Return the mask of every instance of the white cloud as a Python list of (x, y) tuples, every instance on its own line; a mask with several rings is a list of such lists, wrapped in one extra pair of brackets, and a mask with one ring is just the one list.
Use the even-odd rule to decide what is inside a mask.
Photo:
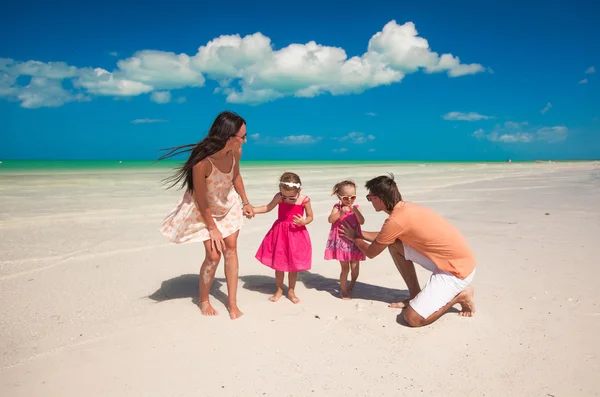
[(487, 133), (481, 128), (473, 132), (473, 136), (478, 139), (486, 139), (493, 142), (510, 143), (527, 143), (536, 142), (555, 143), (567, 139), (568, 135), (568, 128), (564, 126), (542, 127), (533, 128), (527, 127), (529, 123), (525, 122), (518, 123), (516, 122), (507, 122), (502, 125), (496, 125), (491, 132)]
[(372, 148), (367, 151), (369, 152), (375, 152), (376, 149)]
[(168, 91), (156, 91), (151, 93), (151, 100), (156, 103), (161, 104), (165, 104), (170, 102), (171, 100), (171, 93)]
[(377, 114), (373, 112), (367, 112), (366, 115), (373, 117), (377, 116)]
[(366, 141), (371, 141), (375, 139), (375, 136), (371, 134), (367, 135), (366, 135), (362, 132), (351, 132), (347, 135), (339, 138), (333, 138), (340, 141), (341, 142), (349, 140), (353, 143), (356, 144), (360, 144), (368, 142)]
[(226, 96), (226, 100), (231, 103), (259, 104), (288, 96), (311, 97), (324, 94), (339, 95), (360, 93), (370, 88), (400, 82), (406, 75), (421, 70), (427, 73), (445, 73), (452, 78), (482, 72), (486, 69), (478, 63), (463, 64), (457, 56), (450, 54), (439, 54), (431, 50), (427, 40), (419, 36), (414, 24), (410, 22), (399, 25), (393, 19), (369, 39), (365, 53), (350, 57), (343, 48), (329, 46), (310, 41), (306, 43), (294, 43), (277, 50), (268, 37), (259, 32), (243, 37), (239, 35), (220, 36), (199, 47), (198, 52), (192, 55), (152, 50), (140, 50), (130, 57), (118, 61), (115, 69), (111, 71), (99, 68), (79, 68), (60, 62), (42, 62), (36, 61), (18, 62), (11, 59), (0, 59), (0, 71), (9, 75), (12, 80), (3, 78), (1, 89), (10, 92), (11, 99), (24, 87), (16, 83), (16, 76), (42, 77), (59, 80), (70, 79), (75, 90), (71, 95), (83, 94), (130, 97), (146, 93), (189, 87), (204, 87), (206, 77), (220, 83), (215, 92)]
[(80, 77), (73, 82), (74, 86), (79, 88), (83, 88), (91, 94), (102, 96), (122, 96), (129, 97), (151, 92), (153, 87), (137, 81), (129, 80), (117, 77), (112, 73), (100, 68), (94, 69), (84, 69), (80, 70)]
[(464, 113), (460, 112), (449, 112), (442, 117), (446, 120), (450, 120), (471, 121), (486, 120), (492, 118), (491, 116), (482, 115), (475, 112)]
[(291, 136), (286, 136), (282, 138), (277, 138), (275, 142), (282, 144), (310, 144), (315, 143), (321, 140), (321, 137), (316, 137), (309, 135), (289, 135)]
[(25, 108), (54, 107), (58, 107), (68, 102), (91, 100), (82, 93), (73, 94), (63, 88), (60, 80), (41, 78), (43, 77), (34, 77), (28, 85), (19, 90), (15, 97), (21, 102), (21, 106)]
[(543, 114), (547, 113), (552, 107), (552, 104), (549, 102), (540, 112)]
[(186, 102), (187, 98), (186, 100), (186, 97), (178, 97), (176, 100), (177, 103), (182, 103)]
[(168, 121), (169, 120), (159, 119), (151, 119), (145, 118), (147, 119), (136, 119), (131, 121), (132, 124), (140, 124), (159, 123), (163, 123)]
[(167, 52), (150, 50), (145, 50), (135, 53), (132, 57), (118, 61), (118, 70), (116, 73), (119, 77), (143, 83), (157, 89), (173, 89), (187, 87), (200, 87), (204, 85), (205, 80), (202, 74), (191, 66), (191, 58), (185, 54), (176, 54), (171, 52)]
[(586, 78), (587, 79), (583, 79), (579, 81), (579, 84), (586, 84), (588, 83), (588, 79)]
[(118, 57), (119, 53), (118, 55), (118, 52), (113, 52), (115, 51), (111, 52), (108, 54), (114, 57)]
[(348, 149), (346, 148), (339, 148), (331, 150), (335, 153), (343, 153), (348, 151)]
[(588, 68), (585, 72), (585, 74), (592, 74), (596, 72), (596, 70), (594, 66), (592, 66)]
[(256, 133), (249, 135), (249, 138), (253, 140), (258, 140), (260, 138), (260, 134), (259, 133)]

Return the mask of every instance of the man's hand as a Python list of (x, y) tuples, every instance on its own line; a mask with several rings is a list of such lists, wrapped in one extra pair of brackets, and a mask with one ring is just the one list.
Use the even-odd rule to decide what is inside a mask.
[(340, 224), (339, 234), (343, 237), (353, 242), (356, 237), (357, 237), (357, 233), (355, 229), (350, 227), (345, 223), (344, 222), (341, 226)]

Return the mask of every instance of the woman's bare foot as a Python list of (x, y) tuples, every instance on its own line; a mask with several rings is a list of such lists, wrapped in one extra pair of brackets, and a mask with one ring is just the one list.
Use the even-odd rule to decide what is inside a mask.
[(296, 304), (300, 302), (300, 299), (296, 296), (294, 291), (293, 289), (289, 289), (288, 291), (288, 295), (287, 295), (289, 300)]
[(350, 291), (341, 290), (340, 293), (340, 297), (344, 300), (350, 300), (351, 298), (349, 293)]
[(474, 288), (471, 286), (469, 286), (459, 294), (459, 298), (458, 302), (461, 306), (461, 312), (459, 312), (459, 315), (465, 317), (471, 317), (475, 314), (474, 293)]
[(218, 315), (218, 313), (212, 306), (209, 301), (201, 301), (199, 305), (201, 310), (202, 314), (208, 316), (214, 316)]
[(243, 314), (236, 305), (229, 304), (229, 309), (230, 319), (234, 320), (242, 316)]
[(409, 306), (410, 300), (411, 299), (406, 299), (405, 301), (399, 302), (390, 303), (388, 306), (389, 308), (402, 309), (403, 309)]
[(278, 288), (276, 293), (268, 299), (272, 302), (276, 302), (280, 299), (283, 294), (283, 290), (279, 288)]

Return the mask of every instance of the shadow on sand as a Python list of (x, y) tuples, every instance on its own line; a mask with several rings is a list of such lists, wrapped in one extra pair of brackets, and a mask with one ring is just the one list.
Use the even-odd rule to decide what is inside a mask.
[[(147, 297), (153, 300), (159, 302), (175, 299), (191, 299), (194, 304), (198, 305), (199, 274), (185, 274), (162, 282), (160, 288)], [(359, 299), (383, 302), (387, 303), (401, 301), (408, 298), (408, 291), (378, 286), (357, 281), (352, 294), (352, 299)], [(308, 289), (326, 292), (339, 299), (339, 280), (328, 278), (318, 274), (307, 271), (299, 273), (298, 280)], [(275, 278), (270, 276), (258, 275), (239, 276), (242, 288), (271, 296), (276, 290)], [(210, 295), (227, 307), (227, 295), (222, 289), (226, 291), (225, 278), (215, 278)], [(287, 276), (285, 280), (287, 286)]]

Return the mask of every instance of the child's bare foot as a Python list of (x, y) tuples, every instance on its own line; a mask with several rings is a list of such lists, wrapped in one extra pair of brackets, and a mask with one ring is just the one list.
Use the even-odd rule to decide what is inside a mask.
[(230, 319), (234, 320), (242, 316), (243, 314), (239, 309), (236, 304), (230, 304), (228, 310), (229, 308)]
[(288, 291), (288, 295), (287, 295), (289, 300), (296, 304), (300, 302), (300, 300), (295, 294), (294, 290), (290, 289)]
[(201, 310), (202, 314), (208, 316), (214, 316), (218, 315), (218, 313), (211, 305), (209, 301), (201, 301), (199, 305)]
[(405, 301), (399, 302), (390, 303), (388, 306), (389, 308), (402, 309), (408, 307), (410, 302), (410, 299), (406, 299)]
[(469, 286), (459, 294), (459, 300), (458, 302), (461, 306), (461, 311), (458, 315), (465, 317), (471, 317), (475, 314), (474, 295), (474, 288), (471, 286)]
[(349, 294), (349, 291), (341, 290), (340, 293), (340, 297), (344, 300), (350, 300), (351, 298)]
[(356, 281), (357, 280), (351, 280), (351, 281), (348, 287), (348, 292), (351, 293), (355, 285)]
[(279, 288), (278, 288), (276, 293), (268, 299), (272, 302), (276, 302), (280, 299), (283, 294), (283, 290)]

